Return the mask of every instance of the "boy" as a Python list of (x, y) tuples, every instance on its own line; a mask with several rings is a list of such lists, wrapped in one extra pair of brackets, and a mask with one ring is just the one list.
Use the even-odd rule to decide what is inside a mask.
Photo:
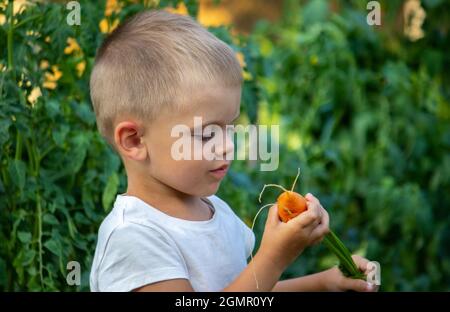
[[(331, 290), (371, 290), (370, 285), (363, 281), (344, 278), (336, 268), (313, 275), (285, 281), (278, 281), (283, 271), (307, 246), (319, 242), (328, 231), (328, 215), (314, 196), (307, 194), (308, 210), (285, 224), (278, 219), (276, 206), (271, 207), (260, 248), (251, 262), (246, 264), (255, 242), (253, 233), (215, 193), (230, 164), (223, 156), (233, 152), (233, 144), (226, 134), (223, 143), (214, 147), (215, 160), (174, 160), (172, 149), (176, 138), (172, 137), (172, 130), (178, 125), (186, 125), (191, 128), (195, 117), (201, 117), (205, 124), (211, 124), (223, 129), (237, 118), (240, 112), (241, 68), (232, 49), (188, 17), (161, 11), (149, 11), (138, 14), (115, 30), (100, 47), (91, 77), (91, 96), (100, 132), (121, 157), (127, 173), (128, 184), (126, 193), (117, 195), (113, 209), (101, 225), (90, 278), (91, 291), (272, 291)], [(210, 140), (212, 136), (194, 135), (199, 132), (191, 129), (187, 139), (200, 147)], [(355, 257), (358, 265), (364, 270), (367, 260)]]

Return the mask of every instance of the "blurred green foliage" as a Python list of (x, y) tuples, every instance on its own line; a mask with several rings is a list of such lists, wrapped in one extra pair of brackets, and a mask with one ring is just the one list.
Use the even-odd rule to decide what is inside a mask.
[[(383, 27), (367, 26), (365, 1), (334, 1), (338, 12), (331, 11), (326, 1), (318, 0), (303, 2), (286, 0), (283, 16), (278, 23), (259, 22), (250, 36), (232, 35), (228, 27), (209, 29), (244, 55), (247, 71), (252, 77), (244, 83), (241, 114), (243, 122), (280, 125), (280, 164), (277, 171), (262, 173), (254, 162), (236, 161), (218, 192), (249, 225), (260, 205), (257, 196), (264, 183), (275, 183), (290, 187), (299, 166), (302, 172), (296, 191), (315, 194), (330, 213), (332, 227), (353, 251), (380, 262), (382, 267), (382, 290), (449, 290), (450, 266), (450, 101), (449, 78), (443, 68), (450, 68), (448, 2), (435, 0), (422, 1), (428, 16), (423, 26), (426, 36), (414, 43), (406, 39), (396, 25), (402, 1), (380, 1), (383, 12)], [(89, 96), (88, 81), (96, 50), (105, 36), (98, 30), (106, 7), (95, 2), (81, 1), (82, 26), (69, 26), (66, 22), (67, 11), (64, 5), (53, 3), (33, 5), (14, 16), (18, 21), (10, 28), (11, 7), (0, 7), (0, 14), (6, 14), (7, 22), (0, 26), (0, 130), (0, 290), (53, 290), (84, 291), (89, 289), (89, 271), (95, 247), (98, 226), (109, 210), (116, 194), (126, 189), (126, 177), (118, 156), (113, 153), (97, 132)], [(284, 278), (319, 271), (337, 263), (323, 246), (309, 248), (284, 274)], [(108, 18), (122, 20), (145, 8), (154, 7), (157, 1), (145, 1), (146, 5), (122, 0), (123, 8)], [(67, 286), (67, 263), (73, 260), (80, 262), (82, 271), (81, 286)], [(77, 39), (79, 52), (65, 53), (68, 37)], [(265, 214), (257, 221), (256, 234), (259, 242), (264, 226)], [(278, 193), (274, 190), (265, 193), (264, 203), (274, 202)], [(186, 1), (190, 15), (195, 16), (198, 8), (196, 1)], [(34, 103), (30, 97), (35, 86), (40, 86), (42, 94)], [(42, 87), (47, 79), (56, 81), (56, 89)], [(158, 8), (173, 5), (178, 1), (159, 1)], [(52, 65), (57, 65), (62, 76), (56, 80)], [(76, 67), (85, 62), (86, 69), (81, 74)], [(41, 66), (45, 59), (50, 67)]]

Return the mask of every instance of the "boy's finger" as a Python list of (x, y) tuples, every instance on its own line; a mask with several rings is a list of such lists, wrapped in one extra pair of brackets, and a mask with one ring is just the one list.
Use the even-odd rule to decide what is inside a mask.
[(314, 202), (310, 202), (306, 204), (308, 205), (308, 209), (309, 210), (313, 213), (314, 213), (315, 217), (320, 221), (322, 218), (322, 207), (318, 204)]
[(311, 243), (311, 245), (317, 245), (321, 243), (323, 239), (323, 237), (319, 237), (321, 238), (318, 238)]
[(352, 290), (360, 292), (368, 292), (375, 291), (375, 285), (369, 283), (360, 279), (345, 278), (344, 283), (344, 288), (348, 290)]
[(310, 202), (314, 203), (320, 206), (321, 206), (320, 201), (319, 199), (312, 194), (310, 193), (309, 193), (305, 195), (306, 201), (307, 203)]
[(325, 235), (329, 233), (329, 229), (327, 225), (324, 223), (319, 224), (316, 228), (312, 230), (311, 235), (311, 236), (314, 241), (315, 242), (319, 242), (323, 239)]
[(320, 225), (313, 229), (311, 233), (311, 236), (313, 240), (313, 245), (320, 243), (323, 240), (324, 236), (330, 232), (329, 225), (329, 216), (326, 210), (321, 207), (322, 214), (322, 218), (320, 222)]
[(308, 205), (308, 210), (302, 213), (298, 216), (297, 217), (292, 219), (291, 221), (295, 220), (298, 226), (302, 226), (300, 227), (305, 228), (311, 226), (313, 227), (313, 228), (317, 226), (321, 219), (321, 213), (317, 207), (316, 205), (310, 205), (309, 207)]
[(322, 207), (322, 217), (321, 224), (325, 226), (328, 230), (329, 233), (329, 215), (327, 211)]
[(321, 210), (323, 209), (319, 202), (317, 201), (307, 201), (307, 206), (308, 210), (312, 209), (315, 210), (321, 214)]
[(311, 223), (310, 224), (303, 227), (303, 229), (309, 232), (311, 234), (308, 234), (312, 237), (314, 232), (319, 226), (320, 228), (320, 221), (318, 218)]
[(320, 203), (318, 199), (313, 195), (311, 193), (307, 193), (309, 194), (305, 195), (305, 197), (307, 200), (307, 201), (316, 203), (316, 204), (320, 205)]
[(282, 221), (279, 219), (278, 210), (277, 204), (275, 204), (270, 207), (268, 215), (267, 222), (268, 223), (272, 225), (276, 225)]
[(290, 220), (289, 224), (290, 223), (294, 224), (295, 227), (305, 228), (312, 225), (317, 219), (314, 214), (309, 211), (302, 213), (296, 217)]
[(366, 272), (369, 261), (369, 260), (366, 259), (358, 255), (352, 255), (352, 258), (355, 263), (359, 269), (360, 270), (363, 272)]

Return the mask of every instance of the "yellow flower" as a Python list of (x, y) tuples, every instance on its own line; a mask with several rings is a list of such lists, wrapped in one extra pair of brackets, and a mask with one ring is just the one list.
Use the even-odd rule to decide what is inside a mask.
[(52, 65), (54, 66), (51, 66), (52, 73), (48, 72), (47, 72), (44, 74), (45, 78), (43, 85), (44, 88), (50, 89), (52, 90), (56, 88), (57, 84), (56, 82), (62, 77), (62, 72), (58, 69), (57, 65)]
[(188, 15), (188, 11), (186, 5), (185, 6), (184, 2), (180, 2), (177, 6), (176, 8), (169, 7), (165, 8), (165, 10), (171, 13), (183, 15)]
[(76, 65), (76, 68), (78, 77), (81, 77), (83, 74), (86, 66), (86, 62), (84, 60), (82, 61)]
[(227, 10), (224, 6), (209, 5), (208, 2), (210, 1), (200, 1), (199, 9), (198, 12), (197, 19), (199, 23), (206, 27), (210, 26), (214, 27), (226, 25), (230, 25), (232, 23), (233, 19), (231, 12)]
[(243, 69), (242, 76), (243, 74), (243, 79), (247, 81), (250, 80), (254, 79), (253, 78), (252, 74), (251, 73), (244, 70)]
[(4, 25), (6, 22), (6, 18), (4, 14), (0, 14), (0, 25)]
[(42, 95), (41, 90), (39, 87), (34, 87), (27, 98), (28, 102), (31, 103), (32, 107), (33, 107), (39, 97)]
[(58, 80), (62, 77), (62, 72), (58, 69), (57, 65), (53, 65), (52, 67), (51, 65), (51, 68), (54, 74), (53, 76), (56, 82)]
[(46, 43), (50, 43), (51, 42), (51, 38), (48, 36), (46, 36), (44, 40)]
[(120, 3), (116, 0), (107, 0), (106, 4), (105, 11), (104, 15), (107, 17), (111, 16), (114, 12), (114, 14), (118, 14), (120, 11), (122, 7), (121, 3)]
[(26, 8), (28, 5), (28, 1), (24, 0), (15, 0), (13, 3), (13, 15), (19, 14), (23, 12)]
[[(145, 7), (155, 8), (158, 7), (160, 0), (144, 0), (143, 3)], [(133, 0), (135, 1), (137, 0)]]
[(247, 80), (252, 80), (253, 78), (252, 74), (244, 69), (247, 65), (245, 61), (245, 58), (243, 54), (244, 53), (238, 52), (237, 51), (236, 56), (242, 69), (242, 75), (244, 80), (249, 81)]
[(111, 33), (119, 24), (119, 20), (118, 18), (116, 19), (110, 24), (106, 18), (105, 18), (100, 21), (99, 26), (101, 32), (106, 34), (107, 33)]
[(108, 20), (107, 22), (106, 18), (104, 18), (100, 21), (99, 26), (99, 28), (102, 34), (103, 33), (107, 33), (108, 31)]
[(241, 68), (247, 67), (246, 66), (246, 64), (244, 56), (241, 52), (237, 52), (236, 55), (237, 58), (240, 64)]
[(118, 26), (120, 21), (119, 21), (118, 17), (117, 19), (115, 19), (112, 23), (110, 27), (110, 32), (114, 31), (117, 27)]
[(70, 54), (74, 52), (74, 51), (77, 52), (81, 50), (75, 38), (70, 37), (68, 39), (67, 37), (67, 42), (68, 46), (66, 48), (65, 46), (64, 53), (66, 54)]
[(43, 69), (44, 70), (48, 68), (49, 66), (49, 62), (46, 60), (41, 60), (40, 65), (40, 69)]
[(56, 82), (50, 81), (46, 81), (43, 83), (43, 87), (47, 89), (54, 90), (57, 86)]

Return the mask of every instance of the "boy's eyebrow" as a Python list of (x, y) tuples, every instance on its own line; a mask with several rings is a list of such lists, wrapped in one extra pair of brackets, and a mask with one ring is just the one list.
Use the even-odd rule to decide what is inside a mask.
[[(209, 125), (213, 124), (217, 124), (221, 123), (216, 121), (212, 121), (204, 124), (202, 124), (202, 129)], [(238, 114), (231, 122), (232, 123), (237, 120), (240, 116), (240, 111)], [(193, 132), (195, 128), (196, 127), (193, 127), (189, 129), (191, 130), (189, 131)]]

